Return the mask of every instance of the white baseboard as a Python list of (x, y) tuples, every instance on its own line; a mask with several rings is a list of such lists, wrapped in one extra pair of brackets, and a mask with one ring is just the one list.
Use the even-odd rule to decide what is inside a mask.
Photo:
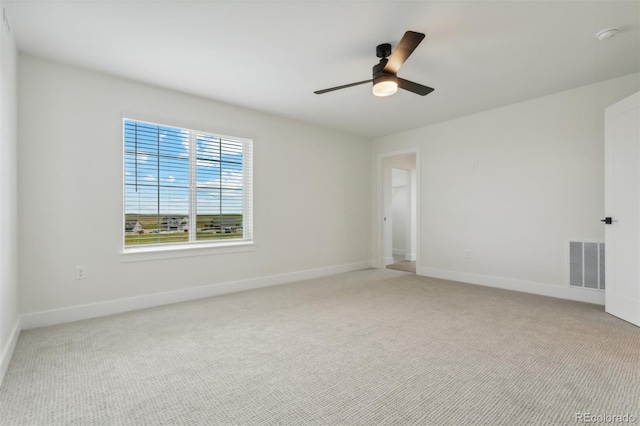
[(21, 318), (17, 317), (8, 340), (2, 349), (0, 353), (0, 386), (1, 386), (6, 372), (14, 352), (21, 330)]
[(385, 260), (384, 266), (385, 264), (385, 266), (391, 264), (395, 263), (394, 262), (394, 258), (392, 257), (386, 257)]
[[(392, 252), (394, 256), (403, 256), (404, 260), (411, 261), (416, 261), (416, 254), (414, 253), (408, 253), (406, 249), (402, 249), (394, 248)], [(391, 257), (387, 259), (389, 260), (390, 258), (390, 263), (394, 263), (394, 261), (392, 257)]]
[(498, 277), (487, 276), (469, 273), (438, 269), (426, 267), (422, 267), (417, 270), (418, 275), (486, 286), (540, 295), (601, 305), (605, 305), (605, 295), (603, 291), (583, 288), (578, 288), (546, 284), (528, 281)]
[(135, 310), (215, 296), (225, 294), (316, 278), (370, 268), (372, 261), (365, 261), (355, 263), (269, 276), (202, 286), (179, 290), (144, 295), (69, 307), (53, 310), (25, 314), (21, 316), (22, 329), (27, 329), (93, 318)]

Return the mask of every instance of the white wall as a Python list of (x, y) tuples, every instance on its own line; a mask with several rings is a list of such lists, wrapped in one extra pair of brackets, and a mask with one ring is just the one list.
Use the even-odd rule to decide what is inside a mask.
[(16, 63), (17, 57), (15, 45), (12, 34), (7, 32), (4, 26), (0, 21), (0, 385), (3, 378), (20, 331), (19, 321), (17, 235), (18, 231), (17, 171), (16, 100)]
[[(25, 326), (32, 326), (117, 310), (118, 306), (139, 307), (147, 302), (136, 303), (137, 296), (183, 291), (182, 296), (145, 299), (157, 303), (217, 293), (213, 291), (187, 291), (198, 287), (219, 284), (226, 291), (248, 288), (245, 280), (260, 280), (259, 285), (300, 277), (369, 266), (371, 253), (370, 222), (370, 143), (360, 138), (245, 109), (55, 63), (22, 54), (19, 58), (19, 150), (21, 310)], [(129, 112), (191, 125), (204, 130), (215, 130), (254, 137), (254, 235), (257, 249), (250, 252), (137, 262), (121, 263), (123, 194), (122, 185), (122, 114)], [(86, 265), (86, 280), (75, 280), (75, 265)], [(51, 311), (62, 309), (63, 315)]]
[[(638, 90), (639, 78), (637, 74), (548, 96), (375, 140), (372, 155), (374, 166), (385, 153), (420, 148), (421, 174), (420, 190), (421, 220), (419, 274), (602, 303), (603, 295), (597, 292), (569, 289), (566, 283), (566, 247), (568, 239), (603, 240), (603, 226), (600, 220), (603, 216), (603, 111), (606, 106)], [(383, 251), (378, 247), (373, 247), (378, 263)], [(374, 233), (380, 234), (379, 225), (374, 221)], [(465, 259), (465, 250), (471, 250), (471, 258)], [(379, 217), (379, 210), (375, 209), (374, 218)]]

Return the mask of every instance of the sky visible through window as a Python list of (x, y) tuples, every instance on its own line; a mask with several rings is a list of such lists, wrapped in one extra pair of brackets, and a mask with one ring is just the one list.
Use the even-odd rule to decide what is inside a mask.
[(189, 214), (190, 176), (190, 148), (195, 145), (196, 152), (195, 165), (195, 181), (196, 209), (198, 215), (229, 214), (243, 214), (243, 157), (242, 142), (224, 139), (215, 135), (195, 132), (189, 130), (129, 120), (124, 120), (125, 167), (125, 214), (154, 214), (168, 216), (185, 216)]

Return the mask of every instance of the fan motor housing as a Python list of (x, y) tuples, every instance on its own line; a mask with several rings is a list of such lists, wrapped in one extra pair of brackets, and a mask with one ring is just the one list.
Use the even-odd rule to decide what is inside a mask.
[(384, 72), (384, 69), (388, 61), (386, 58), (382, 58), (379, 63), (373, 66), (372, 72), (374, 80), (379, 77), (387, 75), (390, 75), (395, 76), (395, 74), (387, 72)]

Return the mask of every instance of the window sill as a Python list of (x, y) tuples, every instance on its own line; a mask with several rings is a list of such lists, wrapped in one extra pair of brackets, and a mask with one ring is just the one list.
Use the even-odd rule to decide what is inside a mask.
[(235, 242), (212, 244), (190, 244), (166, 246), (161, 246), (137, 248), (130, 248), (123, 250), (120, 254), (120, 262), (127, 262), (148, 261), (175, 258), (236, 253), (256, 250), (255, 242), (250, 241), (241, 241)]

